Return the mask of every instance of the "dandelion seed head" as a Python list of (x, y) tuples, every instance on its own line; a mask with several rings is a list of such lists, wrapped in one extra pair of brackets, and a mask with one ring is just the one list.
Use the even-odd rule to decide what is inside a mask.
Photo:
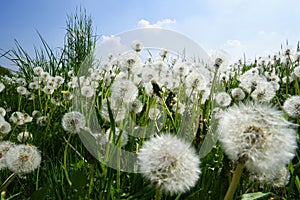
[(133, 102), (136, 98), (138, 94), (138, 89), (136, 85), (131, 81), (127, 80), (117, 80), (119, 81), (114, 81), (111, 87), (111, 96), (113, 99), (117, 99), (125, 103), (129, 103)]
[(25, 95), (27, 93), (27, 89), (23, 86), (18, 86), (17, 88), (17, 92), (22, 95)]
[(231, 102), (231, 98), (229, 94), (225, 92), (219, 92), (221, 93), (217, 93), (215, 97), (215, 100), (217, 104), (221, 107), (225, 107), (229, 106)]
[(150, 181), (155, 184), (155, 186), (164, 192), (168, 194), (173, 195), (182, 192), (186, 192), (190, 190), (196, 183), (199, 177), (200, 171), (200, 167), (199, 169), (200, 162), (198, 157), (190, 146), (190, 144), (179, 138), (170, 134), (164, 134), (152, 138), (144, 143), (138, 154), (139, 165), (144, 177)]
[(275, 97), (276, 93), (276, 92), (273, 85), (269, 82), (265, 81), (261, 81), (253, 91), (251, 94), (251, 96), (254, 100), (262, 102), (269, 102)]
[(38, 76), (39, 76), (43, 73), (41, 72), (44, 72), (43, 68), (39, 67), (34, 67), (33, 70), (34, 74)]
[(37, 148), (36, 147), (32, 145), (28, 145), (20, 144), (21, 145), (16, 145), (10, 148), (6, 153), (6, 163), (9, 170), (18, 174), (25, 174), (29, 173), (33, 171), (40, 165), (41, 161), (41, 155)]
[(0, 144), (0, 170), (7, 167), (6, 162), (6, 154), (9, 149), (15, 145), (15, 143), (8, 141), (1, 141)]
[(300, 118), (300, 96), (292, 96), (290, 97), (285, 101), (283, 105), (283, 109), (290, 117), (299, 118)]
[(82, 87), (81, 88), (81, 92), (82, 96), (86, 97), (90, 97), (89, 98), (93, 96), (95, 92), (93, 88), (91, 86), (87, 85), (86, 85)]
[(245, 94), (243, 90), (240, 88), (234, 88), (233, 90), (232, 88), (231, 94), (233, 98), (239, 101), (243, 100), (245, 98)]
[(232, 106), (222, 113), (218, 126), (219, 139), (225, 152), (231, 160), (238, 161), (242, 160), (246, 161), (246, 168), (250, 171), (256, 173), (275, 172), (280, 168), (288, 164), (293, 157), (297, 146), (295, 130), (292, 123), (286, 121), (283, 116), (283, 112), (275, 108), (268, 104), (257, 103), (249, 102), (250, 103), (236, 105)]
[(136, 51), (136, 52), (140, 52), (143, 48), (144, 46), (142, 42), (137, 40), (134, 40), (131, 44), (132, 49)]
[(70, 111), (72, 112), (65, 113), (62, 119), (62, 126), (64, 130), (73, 133), (79, 133), (81, 129), (85, 127), (86, 125), (86, 120), (84, 116), (84, 115), (79, 112), (75, 111)]

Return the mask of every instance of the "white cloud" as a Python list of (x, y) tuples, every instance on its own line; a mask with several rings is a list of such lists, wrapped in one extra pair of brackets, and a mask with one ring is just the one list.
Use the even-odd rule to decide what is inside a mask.
[(176, 24), (176, 20), (168, 19), (169, 18), (161, 20), (160, 20), (153, 24), (151, 24), (148, 20), (142, 19), (138, 22), (137, 26), (140, 28), (169, 28), (169, 27), (174, 25)]

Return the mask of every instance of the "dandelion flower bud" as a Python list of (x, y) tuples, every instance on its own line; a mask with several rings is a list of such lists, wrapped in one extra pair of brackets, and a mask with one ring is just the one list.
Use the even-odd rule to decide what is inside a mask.
[(182, 192), (186, 192), (195, 185), (199, 177), (200, 171), (199, 167), (200, 163), (199, 159), (190, 145), (182, 139), (170, 134), (163, 134), (163, 135), (151, 138), (149, 141), (145, 142), (138, 155), (139, 165), (144, 177), (149, 180), (156, 185), (157, 188), (168, 194), (173, 195)]
[(33, 171), (40, 165), (41, 161), (41, 155), (37, 148), (35, 146), (20, 144), (22, 145), (17, 145), (12, 147), (7, 151), (6, 156), (6, 162), (8, 169), (12, 171), (13, 172), (20, 174), (24, 174), (29, 173)]

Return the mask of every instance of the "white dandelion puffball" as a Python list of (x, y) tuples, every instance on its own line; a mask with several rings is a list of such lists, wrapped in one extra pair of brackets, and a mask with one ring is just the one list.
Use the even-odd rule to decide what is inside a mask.
[(0, 170), (7, 167), (6, 162), (6, 154), (9, 149), (15, 145), (15, 143), (8, 141), (4, 141), (0, 142)]
[(189, 144), (182, 139), (170, 134), (162, 134), (161, 136), (153, 137), (149, 141), (145, 142), (143, 146), (138, 154), (139, 165), (144, 177), (149, 180), (165, 193), (172, 195), (176, 194), (180, 192), (185, 192), (195, 185), (199, 177), (200, 172), (201, 172), (199, 167), (200, 163), (199, 158)]
[(249, 171), (257, 174), (266, 173), (270, 174), (271, 173), (276, 174), (278, 170), (287, 165), (294, 156), (295, 150), (297, 147), (295, 126), (283, 118), (283, 112), (267, 104), (249, 102), (245, 104), (241, 103), (228, 108), (228, 110), (224, 111), (219, 121), (218, 127), (219, 139), (225, 152), (230, 159), (236, 161), (245, 161), (246, 167)]
[(11, 131), (11, 127), (10, 123), (6, 122), (8, 121), (2, 120), (1, 121), (2, 115), (0, 118), (0, 137), (2, 133), (3, 134), (6, 134), (10, 132)]
[(65, 113), (62, 119), (62, 126), (64, 130), (73, 133), (79, 133), (80, 131), (80, 129), (84, 128), (86, 125), (86, 120), (84, 116), (84, 115), (79, 112), (75, 111)]
[(111, 87), (111, 98), (120, 100), (125, 103), (130, 103), (134, 101), (138, 95), (138, 88), (132, 81), (119, 79), (115, 81), (114, 82)]
[(29, 145), (20, 144), (12, 147), (7, 151), (6, 156), (6, 162), (8, 169), (12, 171), (13, 172), (20, 174), (24, 174), (29, 173), (33, 171), (40, 165), (41, 161), (41, 155), (37, 148), (35, 146)]
[(232, 88), (231, 94), (233, 98), (239, 101), (243, 100), (245, 97), (246, 96), (244, 92), (241, 88), (234, 88), (233, 90)]
[(221, 92), (217, 94), (216, 93), (215, 99), (217, 104), (222, 107), (226, 107), (230, 105), (232, 99), (231, 98), (229, 94), (225, 92)]
[(284, 111), (291, 117), (298, 118), (300, 118), (300, 96), (292, 96), (290, 97), (284, 102), (283, 107)]

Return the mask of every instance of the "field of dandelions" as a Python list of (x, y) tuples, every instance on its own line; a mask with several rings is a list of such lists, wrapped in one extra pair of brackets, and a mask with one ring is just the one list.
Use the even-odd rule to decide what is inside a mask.
[[(0, 183), (1, 199), (93, 199), (106, 200), (125, 199), (129, 200), (174, 199), (208, 200), (227, 199), (280, 199), (295, 200), (300, 198), (300, 156), (299, 151), (300, 95), (299, 85), (300, 75), (300, 49), (283, 48), (275, 55), (259, 58), (252, 62), (238, 61), (234, 64), (228, 65), (225, 58), (221, 53), (212, 57), (213, 66), (209, 66), (172, 57), (168, 51), (163, 49), (143, 60), (140, 54), (144, 44), (133, 40), (131, 52), (116, 59), (112, 56), (109, 62), (99, 62), (95, 64), (87, 58), (95, 49), (97, 38), (92, 28), (92, 19), (82, 12), (67, 17), (65, 43), (61, 49), (53, 51), (40, 34), (43, 49), (35, 49), (35, 56), (30, 56), (16, 41), (16, 49), (6, 51), (2, 50), (1, 54), (21, 69), (17, 72), (1, 70), (0, 80)], [(130, 152), (137, 157), (136, 163), (129, 163), (119, 150)], [(143, 134), (148, 137), (135, 137), (136, 126), (151, 126)], [(91, 67), (86, 67), (86, 75), (77, 76), (83, 63)], [(130, 165), (136, 167), (136, 171), (121, 170), (121, 165)], [(117, 163), (109, 163), (106, 158), (112, 159), (114, 155)], [(90, 125), (93, 120), (100, 126), (96, 128)], [(92, 118), (88, 108), (94, 110)], [(115, 152), (107, 148), (117, 147)]]

